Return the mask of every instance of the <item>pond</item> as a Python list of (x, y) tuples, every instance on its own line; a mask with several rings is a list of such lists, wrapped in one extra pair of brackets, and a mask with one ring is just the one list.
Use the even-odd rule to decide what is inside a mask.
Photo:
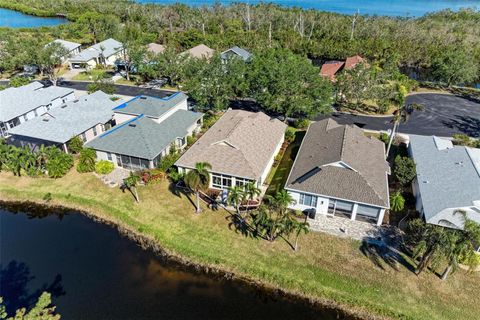
[(54, 303), (63, 319), (269, 319), (348, 319), (334, 310), (321, 310), (298, 300), (288, 299), (236, 281), (193, 271), (159, 257), (149, 250), (143, 250), (134, 242), (121, 235), (115, 228), (95, 222), (80, 213), (68, 212), (62, 214), (28, 213), (11, 213), (0, 208), (0, 262), (1, 266), (0, 295), (3, 295), (9, 311), (23, 305), (31, 305), (41, 291), (46, 290), (52, 293)]
[(22, 13), (17, 11), (6, 9), (0, 8), (0, 27), (24, 28), (36, 28), (46, 26), (53, 26), (68, 22), (68, 20), (64, 18), (56, 17), (39, 17)]

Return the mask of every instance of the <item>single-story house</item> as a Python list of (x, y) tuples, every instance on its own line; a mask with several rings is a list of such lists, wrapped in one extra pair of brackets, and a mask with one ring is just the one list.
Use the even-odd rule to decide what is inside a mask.
[(186, 151), (176, 163), (179, 171), (186, 173), (199, 162), (206, 162), (212, 165), (210, 188), (225, 190), (233, 186), (241, 186), (250, 182), (255, 182), (258, 187), (262, 186), (284, 141), (284, 134), (287, 126), (282, 122), (263, 113), (257, 113), (240, 110), (229, 110), (193, 145)]
[(131, 170), (139, 170), (156, 167), (161, 158), (170, 152), (170, 148), (174, 143), (177, 149), (183, 149), (187, 144), (187, 138), (200, 130), (204, 114), (188, 111), (186, 102), (188, 97), (183, 93), (178, 93), (164, 99), (146, 96), (139, 96), (114, 108), (114, 118), (118, 125), (89, 142), (86, 146), (95, 149), (98, 160), (107, 160), (113, 162), (116, 166)]
[(43, 145), (47, 146), (54, 145), (59, 147), (68, 153), (67, 144), (73, 137), (78, 136), (86, 143), (116, 124), (113, 119), (113, 108), (118, 105), (118, 101), (113, 103), (110, 96), (100, 91), (83, 96), (73, 101), (69, 101), (58, 108), (47, 111), (38, 117), (22, 124), (14, 128), (10, 131), (9, 143), (19, 146), (27, 146), (34, 150)]
[(388, 177), (390, 169), (385, 157), (385, 144), (376, 138), (366, 137), (361, 129), (353, 125), (341, 125), (329, 118), (310, 125), (303, 140), (286, 183), (285, 188), (296, 201), (290, 208), (311, 213), (309, 218), (322, 217), (319, 215), (328, 215), (380, 225), (383, 221), (385, 210), (390, 208), (389, 199)]
[(181, 53), (180, 54), (180, 55), (184, 55), (195, 58), (202, 59), (209, 59), (214, 56), (215, 50), (210, 48), (203, 44), (201, 44), (196, 46)]
[(357, 56), (347, 57), (346, 61), (327, 61), (321, 66), (320, 75), (331, 80), (331, 81), (335, 81), (335, 76), (342, 70), (350, 70), (354, 68), (360, 63), (366, 62), (366, 60), (360, 56), (356, 55)]
[(167, 48), (163, 45), (155, 43), (149, 43), (147, 46), (147, 52), (149, 52), (156, 55), (159, 54), (163, 54), (166, 49)]
[(69, 62), (70, 68), (82, 68), (86, 67), (93, 68), (98, 64), (104, 64), (108, 66), (114, 66), (116, 62), (120, 61), (124, 59), (124, 51), (123, 44), (116, 40), (110, 38), (94, 45), (82, 51), (68, 60)]
[(427, 223), (461, 230), (464, 226), (464, 217), (460, 212), (466, 213), (466, 217), (480, 224), (480, 149), (461, 146), (454, 146), (450, 140), (431, 136), (410, 135), (410, 140), (408, 149), (410, 157), (415, 161), (417, 175), (413, 183), (413, 192), (416, 198), (416, 209)]
[(62, 58), (63, 62), (67, 61), (69, 57), (72, 57), (80, 53), (81, 45), (81, 44), (64, 40), (60, 39), (57, 39), (47, 44), (47, 46), (54, 43), (57, 43), (61, 45), (68, 51), (67, 55)]
[(74, 90), (55, 86), (45, 87), (39, 82), (34, 82), (17, 88), (13, 87), (0, 91), (0, 137), (6, 137), (11, 129), (40, 115), (52, 109), (59, 107), (67, 102), (75, 99)]
[(221, 53), (221, 58), (223, 62), (226, 62), (232, 58), (235, 57), (239, 58), (246, 62), (250, 61), (252, 54), (248, 51), (244, 49), (237, 46), (233, 46), (235, 47), (230, 48), (225, 51)]

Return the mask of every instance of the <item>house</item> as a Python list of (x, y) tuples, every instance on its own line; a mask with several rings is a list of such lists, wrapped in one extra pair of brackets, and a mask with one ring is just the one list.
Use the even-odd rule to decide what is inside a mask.
[(180, 92), (163, 99), (149, 96), (138, 96), (127, 102), (121, 104), (114, 109), (114, 119), (119, 124), (86, 144), (86, 146), (95, 149), (98, 160), (107, 160), (113, 162), (116, 167), (122, 167), (129, 170), (139, 170), (156, 167), (163, 156), (168, 154), (173, 143), (177, 149), (183, 149), (187, 143), (187, 137), (199, 132), (202, 124), (203, 114), (189, 111), (187, 107), (187, 96)]
[(64, 151), (68, 153), (67, 144), (73, 137), (78, 136), (86, 143), (116, 124), (113, 120), (113, 108), (117, 106), (119, 102), (113, 102), (108, 95), (99, 90), (92, 94), (83, 96), (73, 101), (70, 101), (57, 108), (47, 111), (38, 117), (22, 124), (14, 128), (10, 131), (9, 143), (22, 147), (27, 146), (34, 151), (42, 145), (48, 146), (52, 145), (60, 147)]
[(35, 82), (28, 84), (17, 88), (13, 87), (0, 91), (0, 138), (8, 136), (9, 130), (23, 123), (35, 118), (51, 109), (57, 108), (67, 102), (75, 99), (74, 90), (55, 86), (45, 87), (39, 82)]
[(384, 143), (377, 139), (365, 136), (361, 129), (353, 125), (341, 125), (331, 118), (310, 124), (303, 140), (286, 183), (285, 188), (297, 202), (289, 208), (314, 213), (309, 217), (321, 219), (323, 215), (338, 217), (381, 225), (383, 220), (385, 210), (389, 208), (389, 193), (387, 177), (391, 171), (385, 158), (385, 148)]
[(235, 47), (230, 48), (225, 51), (221, 53), (221, 58), (224, 63), (231, 59), (231, 58), (236, 57), (241, 59), (246, 62), (250, 61), (252, 56), (252, 54), (246, 50), (237, 46), (233, 46)]
[(163, 54), (166, 49), (166, 47), (160, 44), (154, 43), (149, 43), (147, 46), (147, 52), (149, 52), (156, 55), (159, 54)]
[(459, 212), (464, 212), (468, 218), (480, 224), (480, 149), (461, 146), (454, 146), (451, 141), (433, 136), (410, 135), (410, 141), (408, 149), (410, 157), (415, 161), (417, 175), (413, 182), (413, 192), (416, 198), (416, 209), (427, 223), (461, 230), (464, 226), (464, 216)]
[(210, 188), (224, 190), (234, 186), (241, 186), (250, 182), (255, 182), (258, 187), (262, 186), (281, 147), (284, 140), (284, 134), (287, 126), (282, 122), (263, 113), (257, 113), (240, 110), (229, 110), (193, 145), (186, 151), (176, 163), (180, 172), (187, 172), (199, 162), (207, 162), (212, 165)]
[(200, 59), (209, 59), (214, 56), (215, 50), (210, 48), (204, 44), (200, 44), (200, 45), (194, 47), (181, 53), (180, 55), (184, 55), (195, 58)]
[(324, 63), (321, 67), (320, 75), (324, 77), (330, 79), (331, 81), (335, 81), (335, 76), (342, 70), (350, 70), (356, 67), (358, 64), (367, 62), (366, 60), (360, 56), (356, 55), (356, 56), (349, 57), (344, 61), (328, 61)]
[(109, 66), (113, 66), (119, 61), (124, 59), (124, 51), (123, 44), (115, 40), (110, 38), (94, 45), (82, 51), (69, 59), (70, 68), (94, 68), (98, 64)]
[(63, 62), (67, 61), (69, 57), (72, 57), (80, 53), (81, 45), (81, 44), (64, 40), (60, 39), (57, 39), (47, 44), (47, 46), (54, 43), (57, 43), (64, 47), (68, 52), (62, 59)]

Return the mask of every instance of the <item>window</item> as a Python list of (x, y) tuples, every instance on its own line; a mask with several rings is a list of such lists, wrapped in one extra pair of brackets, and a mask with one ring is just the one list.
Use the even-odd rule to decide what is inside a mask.
[(329, 200), (328, 213), (331, 214), (341, 217), (350, 218), (352, 213), (353, 207), (353, 203), (345, 201), (331, 199)]
[(34, 114), (36, 118), (38, 116), (37, 109), (34, 109)]
[(108, 152), (107, 153), (107, 159), (110, 161), (112, 161), (112, 154)]
[(11, 128), (18, 126), (20, 123), (20, 122), (19, 118), (15, 118), (15, 119), (9, 121), (8, 123), (8, 127)]
[(82, 133), (81, 136), (82, 141), (85, 143), (87, 141), (86, 134), (84, 133)]
[(310, 195), (306, 194), (300, 194), (300, 199), (299, 203), (302, 205), (313, 207), (316, 207), (317, 203), (317, 197), (315, 196)]
[(96, 126), (92, 128), (93, 132), (93, 135), (96, 136), (97, 136), (97, 133)]
[(222, 186), (222, 180), (221, 176), (216, 175), (212, 175), (212, 186), (216, 188), (220, 188), (221, 190)]
[(212, 174), (212, 185), (214, 188), (221, 189), (226, 189), (232, 186), (232, 177), (230, 176), (218, 174)]
[(26, 123), (28, 121), (28, 117), (25, 115), (23, 115), (23, 118)]

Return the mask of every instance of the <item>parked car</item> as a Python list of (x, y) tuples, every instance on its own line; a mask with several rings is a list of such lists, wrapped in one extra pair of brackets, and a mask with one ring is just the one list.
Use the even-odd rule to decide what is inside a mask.
[(158, 79), (152, 80), (140, 86), (140, 87), (144, 88), (153, 89), (158, 89), (162, 87), (168, 83), (168, 79), (166, 78), (162, 78)]

